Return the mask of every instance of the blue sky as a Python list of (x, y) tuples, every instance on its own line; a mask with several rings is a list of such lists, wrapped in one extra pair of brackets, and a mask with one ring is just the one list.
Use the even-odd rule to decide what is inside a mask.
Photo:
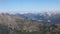
[(15, 13), (13, 12), (17, 13), (22, 12), (20, 13), (29, 12), (34, 12), (47, 11), (51, 11), (60, 10), (60, 0), (0, 0), (0, 12), (11, 12)]

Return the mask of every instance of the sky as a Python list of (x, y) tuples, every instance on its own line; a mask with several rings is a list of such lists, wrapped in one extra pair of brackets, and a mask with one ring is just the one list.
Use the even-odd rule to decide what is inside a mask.
[(60, 0), (0, 0), (0, 14), (2, 12), (15, 13), (23, 13), (32, 12), (36, 13), (36, 12), (49, 11), (59, 11), (60, 9)]

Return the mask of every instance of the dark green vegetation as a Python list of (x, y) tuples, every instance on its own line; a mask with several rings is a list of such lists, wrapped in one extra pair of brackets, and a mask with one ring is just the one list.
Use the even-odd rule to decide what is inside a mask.
[[(0, 34), (60, 34), (60, 24), (58, 23), (54, 24), (44, 23), (33, 20), (28, 20), (22, 17), (19, 17), (14, 15), (4, 14), (0, 14)], [(52, 19), (59, 19), (56, 17), (60, 17), (56, 15), (56, 16), (53, 17), (52, 15), (49, 19), (51, 18)]]
[(55, 24), (48, 26), (44, 25), (40, 26), (42, 25), (38, 26), (39, 30), (40, 31), (32, 31), (34, 30), (30, 31), (25, 30), (21, 29), (23, 30), (19, 30), (8, 28), (9, 27), (1, 24), (0, 25), (0, 34), (60, 34), (60, 27), (56, 25), (53, 25)]

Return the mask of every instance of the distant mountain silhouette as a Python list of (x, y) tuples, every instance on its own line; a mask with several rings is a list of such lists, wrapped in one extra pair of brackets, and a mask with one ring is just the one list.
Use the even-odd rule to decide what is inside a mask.
[(49, 14), (46, 12), (44, 13), (38, 13), (36, 14), (32, 13), (20, 14), (16, 14), (16, 16), (21, 16), (27, 19), (35, 20), (44, 22), (53, 23), (59, 23), (60, 21), (59, 22), (60, 18), (60, 14), (56, 13), (57, 14), (52, 14), (54, 13)]

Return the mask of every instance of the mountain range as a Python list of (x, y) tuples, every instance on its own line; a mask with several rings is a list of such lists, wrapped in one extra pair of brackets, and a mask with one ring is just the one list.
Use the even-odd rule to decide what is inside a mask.
[[(16, 14), (9, 14), (9, 13), (4, 14), (4, 13), (0, 14), (0, 33), (4, 34), (2, 32), (6, 32), (4, 33), (5, 34), (5, 33), (8, 33), (11, 34), (11, 33), (17, 34), (17, 33), (20, 34), (22, 32), (23, 33), (23, 32), (39, 32), (44, 34), (45, 31), (49, 31), (50, 32), (53, 31), (53, 32), (57, 30), (57, 32), (60, 32), (60, 13), (55, 13), (55, 14), (51, 13), (50, 15), (49, 13), (37, 13), (36, 15), (35, 13), (26, 13), (26, 14), (20, 14), (18, 13), (18, 14), (17, 13)], [(53, 31), (53, 28), (54, 28), (54, 31)], [(52, 28), (52, 29), (51, 28)], [(2, 30), (2, 31), (1, 31)]]
[[(43, 12), (45, 13), (40, 13), (34, 14), (36, 13), (32, 13), (20, 14), (14, 14), (17, 16), (21, 16), (26, 19), (30, 20), (34, 20), (42, 22), (54, 23), (59, 23), (60, 21), (59, 22), (60, 18), (60, 13), (53, 13)], [(58, 17), (59, 17), (59, 18), (58, 19)]]

